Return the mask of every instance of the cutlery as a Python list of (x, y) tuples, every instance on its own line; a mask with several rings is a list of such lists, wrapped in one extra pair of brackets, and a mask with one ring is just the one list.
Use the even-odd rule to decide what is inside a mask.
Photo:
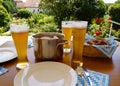
[(82, 68), (78, 66), (76, 69), (77, 74), (81, 77), (83, 84), (83, 86), (87, 86), (87, 85), (84, 78), (84, 73)]
[(92, 86), (92, 82), (90, 78), (90, 75), (86, 68), (83, 68), (84, 73), (89, 82), (90, 86)]

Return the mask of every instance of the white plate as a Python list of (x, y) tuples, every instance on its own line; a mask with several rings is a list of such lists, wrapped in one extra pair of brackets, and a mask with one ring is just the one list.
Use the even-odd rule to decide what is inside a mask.
[(2, 63), (13, 59), (17, 57), (17, 54), (15, 48), (7, 47), (5, 48), (0, 48), (0, 63)]
[(18, 73), (17, 74), (15, 77), (14, 82), (14, 86), (76, 86), (77, 80), (77, 75), (75, 71), (69, 66), (62, 63), (56, 62), (38, 62), (40, 63), (36, 63), (27, 67), (23, 70), (22, 70)]

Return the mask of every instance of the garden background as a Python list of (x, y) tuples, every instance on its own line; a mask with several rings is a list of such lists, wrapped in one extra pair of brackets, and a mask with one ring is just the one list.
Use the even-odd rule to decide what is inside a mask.
[(118, 0), (114, 3), (110, 5), (105, 4), (103, 0), (41, 0), (39, 4), (39, 8), (41, 11), (36, 13), (29, 10), (25, 8), (20, 9), (16, 7), (14, 0), (0, 0), (0, 34), (1, 36), (6, 35), (11, 35), (9, 31), (11, 22), (12, 23), (26, 23), (30, 26), (29, 35), (36, 33), (43, 32), (61, 32), (61, 21), (70, 20), (84, 20), (89, 22), (89, 25), (87, 29), (87, 33), (92, 36), (97, 37), (108, 38), (106, 37), (113, 36), (117, 38), (120, 38), (120, 26), (115, 24), (112, 24), (110, 21), (120, 22), (120, 15), (119, 17), (120, 11), (120, 0)]

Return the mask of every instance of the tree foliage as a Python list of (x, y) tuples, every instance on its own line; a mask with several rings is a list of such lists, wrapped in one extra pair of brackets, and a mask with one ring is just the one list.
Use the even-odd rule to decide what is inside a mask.
[(54, 15), (55, 19), (56, 22), (57, 20), (57, 22), (59, 29), (61, 25), (61, 21), (64, 20), (70, 20), (70, 18), (73, 12), (73, 4), (72, 0), (41, 0), (40, 4), (39, 5), (40, 8), (44, 10), (45, 13), (52, 15)]
[(106, 6), (104, 2), (102, 1), (104, 0), (42, 0), (39, 5), (40, 9), (43, 9), (44, 12), (46, 13), (46, 12), (55, 16), (55, 18), (60, 28), (61, 24), (61, 21), (64, 20), (69, 20), (73, 19), (76, 20), (74, 19), (79, 20), (85, 20), (90, 22), (92, 18), (99, 17), (103, 17), (103, 14), (104, 16), (106, 10)]
[(17, 8), (14, 2), (14, 0), (3, 0), (2, 3), (2, 4), (10, 14), (11, 13), (17, 12)]
[(7, 27), (9, 23), (10, 19), (10, 17), (6, 9), (2, 6), (0, 6), (0, 27)]
[(28, 18), (32, 16), (32, 12), (30, 10), (26, 9), (19, 9), (18, 12), (18, 17), (23, 18)]
[(114, 3), (116, 4), (120, 4), (120, 0), (118, 0)]
[(76, 0), (76, 2), (74, 4), (74, 8), (75, 12), (74, 13), (74, 17), (78, 20), (85, 20), (91, 22), (92, 19), (96, 17), (103, 17), (106, 11), (106, 6), (104, 2), (102, 1), (104, 0)]
[[(111, 16), (112, 20), (120, 23), (120, 4), (112, 4), (114, 5), (110, 5), (110, 7), (108, 9), (109, 15)], [(120, 29), (120, 25), (113, 24), (113, 28), (116, 29)]]

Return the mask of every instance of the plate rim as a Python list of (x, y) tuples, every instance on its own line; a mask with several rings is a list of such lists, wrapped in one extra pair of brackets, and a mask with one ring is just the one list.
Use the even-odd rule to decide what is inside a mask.
[[(10, 57), (5, 60), (0, 60), (0, 63), (6, 62), (11, 60), (15, 58), (17, 58), (17, 53), (15, 49), (16, 48), (10, 47), (0, 47), (0, 52), (7, 52), (5, 51), (10, 52), (14, 55)], [(0, 58), (2, 58), (1, 56)]]
[[(73, 68), (66, 64), (59, 62), (50, 61), (46, 61), (44, 62), (40, 62), (32, 64), (29, 66), (27, 66), (31, 68), (36, 66), (37, 65), (41, 65), (42, 63), (45, 64), (43, 63), (47, 64), (45, 63), (51, 63), (56, 64), (57, 63), (61, 65), (62, 67), (63, 65), (66, 66), (68, 68), (70, 68), (74, 74), (74, 75), (75, 76), (71, 75), (72, 79), (74, 76), (74, 80), (72, 80), (72, 82), (70, 86), (76, 85), (77, 83), (77, 74)], [(20, 70), (15, 76), (14, 81), (14, 86), (20, 86), (20, 78), (22, 78), (22, 74), (24, 71), (24, 69)], [(26, 66), (26, 68), (27, 68), (27, 67)], [(18, 79), (18, 80), (17, 81), (17, 79)], [(17, 84), (16, 85), (16, 83), (17, 83)]]

